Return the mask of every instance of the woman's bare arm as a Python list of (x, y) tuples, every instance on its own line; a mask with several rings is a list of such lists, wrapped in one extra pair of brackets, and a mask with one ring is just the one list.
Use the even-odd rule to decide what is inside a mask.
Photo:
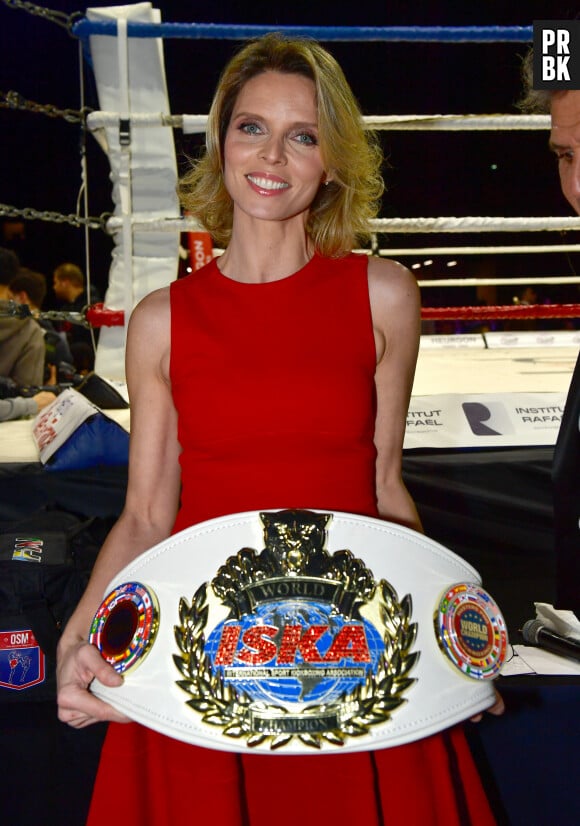
[[(416, 508), (403, 482), (401, 474), (402, 452), (408, 407), (412, 389), (420, 332), (420, 304), (418, 287), (412, 273), (394, 262), (369, 259), (369, 287), (377, 353), (376, 385), (377, 395), (377, 412), (375, 442), (377, 449), (377, 493), (379, 512), (382, 517), (420, 531), (422, 527)], [(502, 697), (496, 692), (494, 704), (486, 711), (494, 715), (501, 715), (505, 709)], [(481, 713), (471, 719), (478, 723), (482, 717)]]
[(99, 555), (86, 590), (64, 631), (59, 645), (58, 696), (60, 719), (78, 727), (103, 719), (120, 720), (124, 717), (86, 691), (90, 682), (95, 675), (105, 684), (118, 685), (122, 680), (87, 641), (88, 629), (108, 584), (115, 574), (141, 553), (168, 536), (172, 528), (178, 507), (180, 480), (178, 459), (180, 450), (177, 438), (177, 415), (173, 404), (169, 380), (170, 334), (169, 291), (165, 289), (151, 294), (134, 310), (129, 326), (127, 346), (127, 378), (131, 407), (131, 431), (127, 496), (123, 512), (107, 538)]
[(393, 261), (369, 258), (369, 291), (377, 355), (377, 364), (375, 376), (377, 401), (375, 443), (377, 451), (376, 480), (378, 508), (381, 517), (421, 531), (421, 523), (415, 506), (402, 480), (402, 451), (408, 407), (412, 388), (420, 333), (420, 305), (419, 292), (415, 279), (408, 269)]

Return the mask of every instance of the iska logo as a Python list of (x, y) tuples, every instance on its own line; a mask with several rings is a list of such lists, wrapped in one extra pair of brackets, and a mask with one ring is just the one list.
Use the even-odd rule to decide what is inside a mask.
[(221, 727), (225, 737), (243, 738), (250, 747), (267, 741), (273, 750), (286, 745), (294, 738), (317, 749), (323, 742), (339, 746), (349, 737), (367, 733), (371, 726), (385, 722), (404, 701), (402, 696), (415, 681), (408, 676), (419, 655), (413, 651), (417, 626), (410, 622), (412, 607), (409, 594), (400, 601), (387, 580), (375, 581), (370, 570), (347, 549), (330, 554), (324, 547), (330, 514), (293, 510), (260, 514), (264, 529), (265, 547), (260, 553), (245, 547), (222, 566), (211, 584), (204, 583), (194, 595), (190, 606), (183, 598), (180, 603), (180, 624), (174, 631), (180, 654), (173, 658), (184, 679), (177, 683), (189, 696), (188, 705), (201, 715), (204, 723)]

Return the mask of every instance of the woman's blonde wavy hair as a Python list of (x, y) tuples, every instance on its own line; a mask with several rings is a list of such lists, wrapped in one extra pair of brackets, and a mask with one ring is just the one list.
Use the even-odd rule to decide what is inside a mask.
[(325, 168), (333, 180), (321, 186), (310, 209), (307, 230), (319, 253), (328, 256), (340, 256), (350, 251), (358, 240), (359, 244), (369, 237), (369, 220), (377, 215), (384, 186), (381, 175), (382, 153), (375, 135), (365, 130), (358, 104), (336, 60), (316, 42), (299, 39), (289, 39), (275, 32), (249, 43), (228, 64), (222, 74), (209, 112), (205, 152), (180, 181), (179, 191), (182, 205), (187, 212), (197, 218), (220, 246), (227, 246), (232, 232), (233, 204), (224, 184), (223, 171), (223, 155), (225, 136), (236, 100), (243, 86), (252, 78), (266, 71), (299, 74), (311, 79), (315, 83), (318, 112), (319, 147)]

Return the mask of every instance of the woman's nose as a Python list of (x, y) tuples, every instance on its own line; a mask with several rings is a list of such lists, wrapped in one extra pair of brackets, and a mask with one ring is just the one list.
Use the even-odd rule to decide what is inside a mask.
[(259, 154), (261, 158), (270, 163), (275, 164), (283, 164), (286, 160), (285, 148), (283, 138), (271, 134), (262, 145)]

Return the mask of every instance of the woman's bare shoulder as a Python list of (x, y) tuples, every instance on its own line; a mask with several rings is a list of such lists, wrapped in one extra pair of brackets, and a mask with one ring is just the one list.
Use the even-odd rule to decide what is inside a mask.
[(373, 286), (379, 289), (385, 289), (409, 291), (414, 291), (417, 286), (416, 280), (412, 272), (402, 264), (392, 259), (380, 258), (370, 255), (368, 263), (368, 271), (369, 283)]
[(155, 336), (169, 334), (170, 328), (170, 287), (164, 287), (153, 291), (140, 300), (132, 312), (129, 325), (130, 335), (140, 337), (144, 335)]
[(131, 318), (135, 317), (139, 318), (144, 315), (146, 316), (151, 314), (155, 315), (159, 313), (165, 313), (169, 312), (170, 306), (170, 287), (167, 286), (154, 290), (141, 299), (134, 308)]
[(418, 286), (414, 275), (408, 268), (398, 262), (391, 259), (384, 259), (370, 256), (368, 266), (369, 293), (373, 310), (380, 312), (381, 308), (390, 309), (404, 307), (411, 313), (416, 312), (420, 302)]

